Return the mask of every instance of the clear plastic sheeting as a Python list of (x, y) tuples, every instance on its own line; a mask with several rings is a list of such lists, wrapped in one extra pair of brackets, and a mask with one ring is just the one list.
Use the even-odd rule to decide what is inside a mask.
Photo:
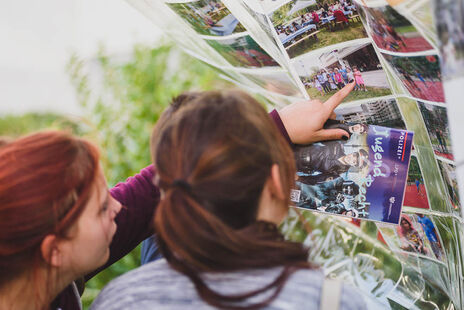
[(254, 93), (270, 106), (281, 107), (303, 99), (325, 100), (351, 80), (356, 80), (356, 87), (336, 111), (338, 120), (414, 131), (413, 147), (400, 221), (397, 225), (324, 215), (300, 209), (292, 209), (281, 229), (287, 238), (304, 243), (310, 248), (310, 259), (323, 267), (328, 276), (342, 279), (357, 287), (363, 294), (370, 309), (464, 309), (463, 212), (458, 191), (458, 179), (462, 158), (452, 150), (462, 149), (461, 144), (452, 145), (448, 120), (454, 118), (449, 112), (447, 100), (455, 103), (463, 101), (445, 87), (464, 75), (463, 0), (334, 0), (309, 2), (302, 6), (299, 0), (130, 0), (127, 1), (162, 29), (168, 37), (178, 43), (187, 53), (217, 68), (223, 77), (249, 92)]

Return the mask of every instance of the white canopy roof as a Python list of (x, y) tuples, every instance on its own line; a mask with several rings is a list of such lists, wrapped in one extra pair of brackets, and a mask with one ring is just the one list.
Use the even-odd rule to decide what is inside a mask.
[(316, 4), (316, 1), (314, 0), (298, 0), (292, 8), (287, 14), (287, 16), (289, 16), (299, 11), (300, 10), (312, 5)]

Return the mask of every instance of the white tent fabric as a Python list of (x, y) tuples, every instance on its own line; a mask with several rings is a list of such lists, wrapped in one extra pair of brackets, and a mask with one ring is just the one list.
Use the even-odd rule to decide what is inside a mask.
[(316, 4), (316, 1), (314, 0), (298, 0), (292, 8), (287, 14), (287, 16), (289, 16), (299, 11), (300, 10), (312, 5)]

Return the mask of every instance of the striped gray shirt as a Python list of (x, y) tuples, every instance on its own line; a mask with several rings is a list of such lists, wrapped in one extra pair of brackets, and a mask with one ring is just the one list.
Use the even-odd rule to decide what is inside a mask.
[[(139, 310), (150, 309), (186, 309), (205, 310), (215, 309), (206, 303), (198, 296), (194, 286), (189, 278), (171, 268), (164, 258), (145, 265), (123, 275), (110, 282), (103, 290), (92, 305), (91, 310), (135, 309)], [(271, 310), (292, 309), (319, 309), (321, 290), (324, 276), (320, 270), (300, 270), (291, 275), (281, 292), (266, 309)], [(209, 273), (205, 275), (205, 280), (209, 287), (222, 294), (237, 294), (254, 290), (260, 288), (273, 281), (282, 269), (282, 266), (270, 269), (260, 269), (226, 273)], [(339, 310), (361, 310), (366, 309), (364, 301), (354, 288), (344, 285), (342, 291)], [(267, 297), (273, 292), (267, 292), (247, 300), (253, 304)]]

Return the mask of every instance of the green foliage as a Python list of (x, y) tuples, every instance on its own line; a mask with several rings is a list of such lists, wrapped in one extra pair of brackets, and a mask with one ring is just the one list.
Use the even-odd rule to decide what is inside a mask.
[(76, 120), (51, 113), (44, 113), (40, 114), (34, 113), (28, 113), (21, 115), (7, 115), (0, 118), (0, 136), (4, 136), (12, 138), (15, 138), (34, 131), (45, 129), (65, 130), (77, 134), (82, 134), (85, 130), (84, 126)]
[(85, 72), (85, 63), (74, 55), (67, 66), (76, 89), (80, 103), (87, 108), (93, 128), (89, 133), (101, 147), (105, 171), (110, 185), (125, 179), (150, 163), (149, 141), (152, 128), (161, 113), (169, 104), (173, 97), (187, 90), (207, 90), (224, 84), (218, 81), (217, 73), (202, 63), (182, 53), (167, 44), (153, 49), (140, 46), (135, 46), (132, 59), (124, 63), (119, 63), (112, 60), (102, 51), (98, 58), (98, 64), (102, 71), (103, 81), (103, 88), (97, 93), (89, 88), (89, 77)]

